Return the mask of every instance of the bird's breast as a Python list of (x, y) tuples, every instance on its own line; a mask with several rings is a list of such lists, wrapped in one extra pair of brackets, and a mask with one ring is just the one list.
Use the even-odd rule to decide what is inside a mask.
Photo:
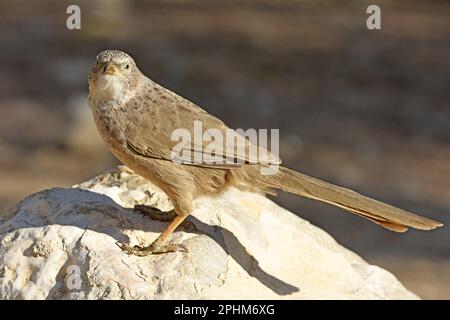
[(112, 152), (117, 156), (116, 152), (124, 152), (125, 150), (126, 141), (124, 133), (124, 120), (119, 107), (116, 107), (112, 105), (99, 105), (94, 108), (92, 108), (94, 120), (97, 128), (101, 136), (105, 143)]

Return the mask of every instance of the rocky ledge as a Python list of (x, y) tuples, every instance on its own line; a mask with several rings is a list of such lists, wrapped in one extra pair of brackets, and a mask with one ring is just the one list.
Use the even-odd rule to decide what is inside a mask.
[(184, 245), (189, 251), (141, 257), (125, 255), (115, 243), (118, 241), (134, 244), (149, 244), (167, 224), (136, 213), (132, 209), (135, 204), (148, 205), (164, 210), (171, 210), (171, 204), (164, 193), (126, 168), (122, 166), (71, 188), (53, 188), (29, 196), (13, 207), (0, 224), (0, 299), (263, 299), (417, 299), (392, 274), (374, 265), (370, 265), (357, 255), (340, 245), (327, 233), (279, 206), (263, 196), (231, 189), (217, 199), (199, 199), (195, 201), (193, 214), (173, 235), (173, 240)]

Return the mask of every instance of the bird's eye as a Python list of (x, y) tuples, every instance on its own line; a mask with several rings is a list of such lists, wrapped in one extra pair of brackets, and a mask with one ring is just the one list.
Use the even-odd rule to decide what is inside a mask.
[(96, 63), (97, 67), (99, 65), (99, 61), (97, 59)]
[(127, 65), (129, 64), (125, 65), (125, 69), (129, 69), (129, 65)]

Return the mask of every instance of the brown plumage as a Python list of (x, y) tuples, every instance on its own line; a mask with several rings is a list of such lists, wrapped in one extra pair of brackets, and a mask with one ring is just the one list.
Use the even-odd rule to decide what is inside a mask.
[[(226, 147), (215, 155), (226, 160), (231, 153), (239, 161), (231, 163), (180, 163), (172, 161), (172, 152), (178, 141), (172, 141), (172, 134), (176, 128), (184, 128), (194, 136), (194, 121), (201, 121), (203, 130), (215, 128), (225, 136), (228, 128), (223, 122), (189, 101), (150, 80), (141, 73), (132, 58), (124, 52), (113, 50), (107, 50), (98, 54), (96, 66), (92, 68), (89, 78), (89, 104), (93, 112), (97, 127), (106, 144), (117, 158), (137, 173), (150, 181), (166, 192), (173, 204), (177, 216), (156, 241), (146, 248), (131, 248), (126, 245), (121, 245), (126, 252), (138, 255), (176, 250), (176, 246), (166, 243), (168, 238), (173, 230), (191, 213), (193, 199), (202, 196), (216, 196), (231, 186), (247, 191), (269, 193), (274, 189), (278, 189), (331, 204), (368, 219), (388, 229), (402, 233), (409, 227), (425, 230), (430, 230), (443, 225), (437, 222), (369, 198), (347, 189), (313, 178), (283, 167), (275, 175), (261, 175), (260, 168), (269, 164), (280, 164), (281, 160), (270, 153), (255, 158), (252, 154), (242, 154), (234, 153)], [(197, 141), (184, 150), (189, 155), (205, 155), (204, 150), (208, 143)], [(245, 147), (250, 149), (251, 143), (246, 139)]]

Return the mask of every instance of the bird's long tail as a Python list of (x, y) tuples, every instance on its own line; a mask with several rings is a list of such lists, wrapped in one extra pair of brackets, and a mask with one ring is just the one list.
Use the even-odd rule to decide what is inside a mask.
[(423, 230), (431, 230), (443, 225), (442, 223), (406, 211), (381, 202), (367, 197), (345, 188), (337, 186), (283, 167), (281, 167), (276, 179), (270, 181), (273, 187), (298, 195), (328, 203), (341, 208), (365, 218), (386, 228), (398, 232), (405, 232), (410, 227)]

